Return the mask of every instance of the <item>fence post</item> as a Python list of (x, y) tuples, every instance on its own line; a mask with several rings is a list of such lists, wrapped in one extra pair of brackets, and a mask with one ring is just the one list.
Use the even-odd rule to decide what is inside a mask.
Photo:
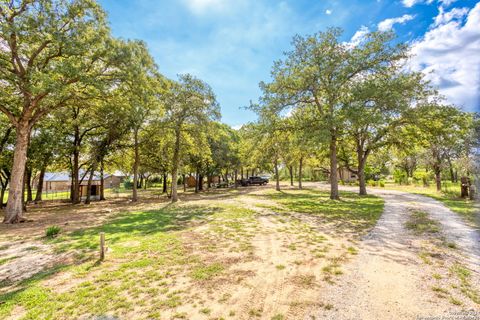
[(104, 260), (105, 256), (105, 234), (106, 233), (102, 232), (100, 234), (100, 260)]

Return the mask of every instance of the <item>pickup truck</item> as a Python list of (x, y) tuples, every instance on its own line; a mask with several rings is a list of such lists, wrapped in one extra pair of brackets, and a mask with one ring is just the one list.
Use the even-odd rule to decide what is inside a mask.
[(240, 184), (243, 186), (256, 185), (254, 184), (260, 185), (264, 185), (268, 183), (269, 181), (269, 179), (265, 177), (256, 176), (252, 176), (247, 179), (242, 179), (240, 180)]

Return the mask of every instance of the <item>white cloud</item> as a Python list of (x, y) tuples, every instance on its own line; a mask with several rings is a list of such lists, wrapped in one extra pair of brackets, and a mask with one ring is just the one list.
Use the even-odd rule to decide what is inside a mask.
[(227, 10), (236, 2), (231, 0), (184, 0), (185, 3), (190, 10), (195, 14), (203, 14), (211, 12), (221, 12)]
[(357, 30), (348, 43), (349, 46), (354, 47), (360, 44), (363, 40), (366, 34), (367, 34), (370, 32), (369, 28), (365, 26), (361, 26), (359, 30)]
[[(422, 3), (431, 4), (435, 1), (433, 0), (402, 0), (402, 4), (406, 7), (409, 8), (414, 6), (414, 5)], [(438, 0), (438, 3), (443, 6), (447, 7), (451, 5), (453, 3), (457, 1), (458, 0)]]
[(457, 1), (458, 0), (439, 0), (440, 3), (444, 6), (449, 6), (453, 3)]
[(325, 11), (325, 14), (330, 15), (332, 14), (332, 10), (328, 9)]
[[(422, 71), (427, 74), (427, 77), (449, 101), (471, 111), (480, 111), (480, 27), (480, 3), (478, 3), (469, 11), (467, 16), (458, 14), (459, 10), (446, 12), (440, 11), (439, 16), (424, 37), (413, 44), (412, 52), (414, 56), (411, 62), (411, 69), (418, 71)], [(445, 16), (454, 18), (445, 18)]]
[(403, 24), (415, 18), (414, 17), (414, 16), (407, 14), (404, 15), (400, 17), (385, 19), (378, 24), (378, 29), (381, 31), (387, 31), (391, 29), (392, 29), (393, 25), (396, 24)]
[(417, 3), (421, 2), (421, 0), (402, 0), (403, 5), (406, 7), (411, 7), (415, 5)]
[(444, 7), (440, 5), (439, 10), (439, 14), (436, 16), (434, 26), (439, 26), (439, 25), (447, 23), (453, 20), (457, 20), (463, 18), (468, 14), (469, 10), (468, 8), (455, 8), (450, 11), (446, 12), (444, 11)]

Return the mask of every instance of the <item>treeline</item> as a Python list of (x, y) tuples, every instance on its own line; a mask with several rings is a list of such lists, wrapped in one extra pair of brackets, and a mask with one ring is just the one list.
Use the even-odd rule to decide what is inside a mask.
[[(41, 181), (47, 170), (58, 171), (68, 169), (72, 177), (71, 203), (80, 203), (80, 183), (91, 184), (94, 174), (109, 169), (130, 167), (125, 171), (134, 175), (132, 200), (137, 201), (137, 181), (140, 173), (151, 172), (170, 175), (175, 182), (180, 171), (184, 173), (185, 166), (204, 167), (215, 171), (219, 162), (213, 163), (212, 158), (221, 156), (223, 161), (230, 161), (226, 143), (234, 139), (232, 130), (219, 123), (220, 111), (215, 95), (209, 85), (191, 75), (181, 75), (174, 81), (161, 75), (144, 42), (118, 39), (111, 35), (103, 10), (94, 0), (13, 0), (0, 3), (0, 157), (1, 206), (8, 186), (8, 194), (4, 223), (24, 222), (25, 201), (41, 200)], [(37, 175), (40, 181), (36, 195), (37, 199), (32, 199), (31, 182)], [(172, 200), (177, 202), (176, 182), (172, 187)], [(85, 202), (90, 202), (88, 193)]]
[[(93, 0), (13, 0), (0, 3), (0, 207), (4, 202), (5, 192), (9, 188), (4, 223), (24, 222), (25, 202), (41, 200), (41, 182), (44, 172), (69, 170), (71, 177), (71, 202), (80, 203), (80, 183), (91, 183), (96, 172), (112, 172), (116, 169), (133, 176), (132, 200), (137, 201), (138, 180), (156, 176), (171, 181), (171, 200), (178, 201), (177, 182), (185, 179), (185, 174), (194, 173), (200, 189), (205, 178), (209, 185), (213, 176), (220, 175), (226, 180), (267, 172), (275, 174), (279, 190), (279, 170), (288, 169), (292, 178), (295, 171), (301, 186), (304, 168), (330, 176), (332, 199), (339, 199), (337, 171), (340, 166), (358, 175), (361, 195), (366, 193), (365, 182), (369, 171), (395, 165), (409, 167), (404, 170), (411, 174), (412, 166), (423, 164), (435, 173), (439, 184), (444, 168), (468, 171), (475, 142), (474, 128), (478, 126), (478, 118), (444, 102), (421, 74), (408, 71), (408, 46), (396, 44), (392, 33), (371, 33), (357, 43), (341, 42), (341, 31), (333, 29), (307, 37), (294, 37), (292, 50), (274, 64), (271, 83), (260, 83), (264, 93), (258, 103), (249, 106), (259, 114), (259, 120), (235, 130), (220, 122), (220, 109), (210, 85), (191, 75), (181, 75), (173, 81), (161, 75), (144, 42), (114, 38), (111, 34), (102, 8)], [(32, 180), (38, 176), (38, 189), (33, 200)], [(89, 194), (84, 201), (90, 203)]]
[(421, 73), (410, 71), (408, 67), (410, 49), (406, 44), (398, 43), (392, 32), (371, 32), (355, 43), (341, 41), (342, 30), (333, 28), (326, 31), (305, 37), (295, 36), (292, 42), (293, 49), (286, 53), (283, 59), (276, 61), (271, 72), (272, 82), (260, 84), (263, 94), (258, 103), (250, 105), (259, 115), (259, 121), (252, 125), (252, 132), (256, 132), (257, 149), (269, 162), (274, 164), (274, 171), (278, 172), (279, 165), (288, 169), (292, 177), (292, 167), (297, 167), (301, 186), (302, 168), (306, 163), (324, 173), (329, 179), (331, 186), (331, 199), (338, 199), (339, 168), (343, 168), (358, 180), (360, 195), (366, 195), (366, 180), (393, 172), (408, 182), (417, 168), (423, 168), (425, 184), (430, 172), (435, 178), (437, 189), (441, 190), (442, 172), (448, 171), (452, 180), (456, 180), (459, 175), (472, 176), (475, 170), (475, 155), (479, 146), (478, 126), (479, 120), (478, 114), (463, 112), (455, 106), (447, 104)]

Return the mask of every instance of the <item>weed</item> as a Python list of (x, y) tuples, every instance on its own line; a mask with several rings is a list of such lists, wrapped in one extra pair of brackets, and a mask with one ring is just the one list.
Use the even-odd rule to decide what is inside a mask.
[(61, 231), (61, 228), (58, 226), (51, 226), (47, 228), (45, 233), (47, 238), (53, 238), (57, 236)]
[(421, 211), (416, 210), (412, 212), (409, 219), (406, 223), (406, 228), (413, 231), (414, 233), (419, 235), (422, 234), (427, 234), (438, 233), (440, 230), (439, 224), (437, 221), (433, 220), (428, 217), (428, 213)]
[(257, 309), (250, 309), (248, 313), (249, 313), (249, 316), (254, 317), (261, 317), (262, 315), (263, 309), (259, 308)]
[(224, 268), (223, 264), (218, 263), (214, 263), (210, 265), (204, 265), (194, 268), (194, 269), (191, 273), (191, 275), (194, 279), (199, 280), (208, 280), (218, 275), (223, 272)]
[(211, 313), (211, 309), (207, 308), (204, 308), (200, 309), (200, 311), (202, 314), (209, 315)]

